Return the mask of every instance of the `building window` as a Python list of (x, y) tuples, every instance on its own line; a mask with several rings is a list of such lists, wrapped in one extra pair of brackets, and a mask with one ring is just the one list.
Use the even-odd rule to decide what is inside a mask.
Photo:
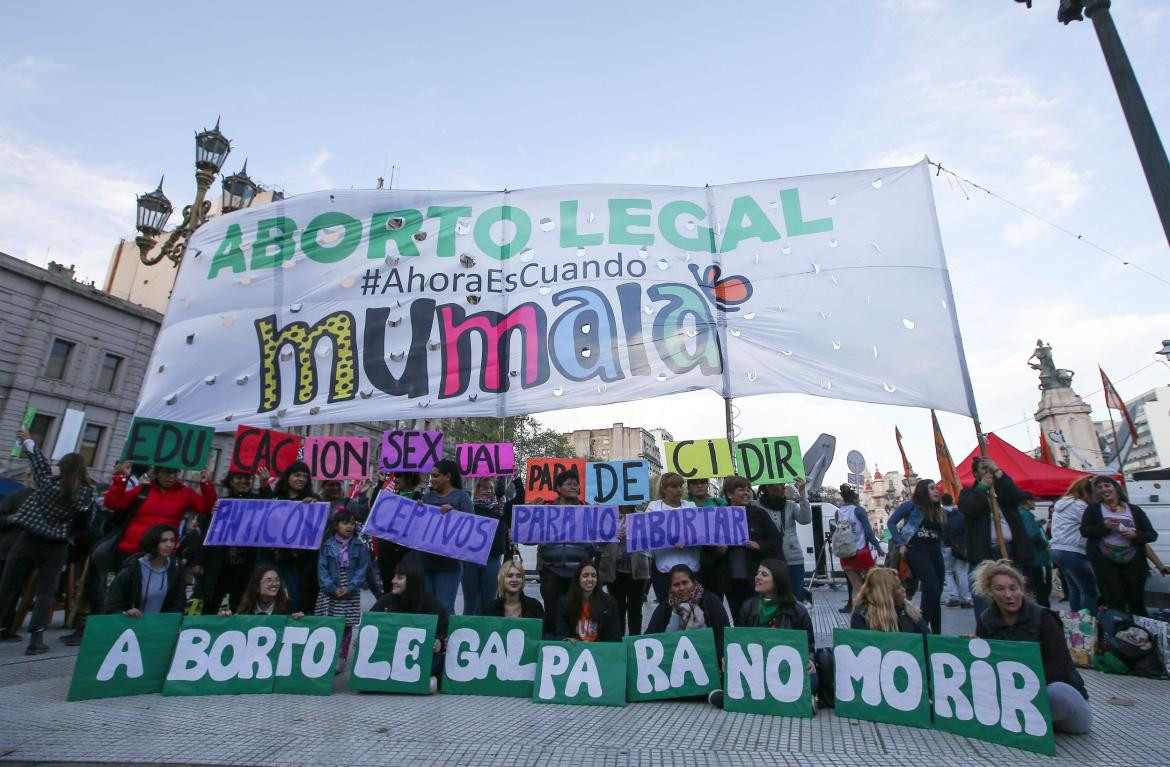
[(32, 438), (42, 452), (49, 453), (50, 451), (47, 443), (48, 433), (53, 420), (52, 416), (42, 414), (38, 414), (34, 416), (28, 430)]
[(93, 467), (98, 453), (105, 428), (97, 425), (87, 424), (83, 430), (78, 451), (83, 458), (86, 466)]
[(74, 345), (73, 343), (59, 339), (54, 339), (45, 371), (45, 377), (60, 380), (64, 377)]
[(118, 372), (122, 363), (122, 358), (112, 354), (105, 354), (103, 360), (102, 367), (100, 371), (97, 386), (98, 391), (113, 392)]

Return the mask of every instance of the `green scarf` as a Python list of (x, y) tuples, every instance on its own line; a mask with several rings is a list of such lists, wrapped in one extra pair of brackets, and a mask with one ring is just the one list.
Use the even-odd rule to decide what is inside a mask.
[(772, 622), (776, 617), (780, 609), (780, 605), (778, 601), (766, 598), (761, 596), (759, 606), (759, 626), (765, 626)]

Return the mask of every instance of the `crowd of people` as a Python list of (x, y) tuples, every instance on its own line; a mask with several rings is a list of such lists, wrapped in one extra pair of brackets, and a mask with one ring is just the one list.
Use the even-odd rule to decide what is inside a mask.
[[(147, 473), (119, 464), (110, 488), (99, 498), (77, 453), (61, 458), (57, 475), (27, 433), (19, 435), (31, 466), (30, 487), (8, 503), (7, 524), (0, 533), (0, 608), (6, 640), (17, 636), (10, 622), (15, 601), (35, 571), (35, 603), (30, 622), (29, 655), (47, 651), (44, 636), (63, 565), (72, 557), (84, 564), (82, 599), (89, 614), (197, 611), (206, 614), (326, 615), (343, 618), (346, 628), (336, 671), (346, 668), (354, 627), (360, 622), (362, 589), (374, 593), (373, 610), (438, 616), (433, 687), (438, 684), (450, 617), (461, 589), (463, 614), (541, 619), (545, 639), (609, 643), (642, 632), (647, 593), (653, 588), (657, 604), (645, 629), (651, 633), (711, 628), (721, 656), (723, 632), (729, 626), (799, 629), (808, 633), (810, 688), (818, 686), (811, 601), (797, 526), (811, 524), (812, 510), (803, 484), (763, 486), (756, 492), (742, 476), (723, 478), (720, 497), (711, 495), (709, 480), (663, 474), (650, 509), (724, 505), (745, 506), (748, 537), (743, 546), (678, 546), (647, 552), (627, 550), (625, 531), (629, 506), (620, 507), (619, 540), (613, 543), (557, 543), (537, 547), (540, 600), (525, 593), (526, 566), (508, 537), (512, 505), (523, 502), (523, 487), (506, 499), (497, 481), (480, 478), (469, 494), (455, 462), (440, 459), (427, 477), (401, 474), (388, 482), (363, 482), (348, 495), (342, 482), (326, 481), (314, 490), (308, 465), (295, 462), (279, 477), (230, 471), (221, 481), (222, 497), (204, 474), (197, 490), (180, 481), (176, 470), (158, 467)], [(1158, 537), (1145, 514), (1110, 476), (1084, 477), (1054, 504), (1048, 525), (1038, 523), (1032, 500), (991, 459), (974, 459), (975, 481), (954, 500), (925, 478), (887, 521), (890, 551), (886, 552), (853, 488), (844, 484), (831, 545), (851, 588), (845, 608), (854, 629), (941, 634), (943, 591), (950, 582), (946, 604), (974, 607), (978, 637), (1037, 642), (1043, 657), (1055, 727), (1068, 732), (1087, 732), (1092, 719), (1083, 682), (1070, 659), (1060, 624), (1047, 609), (1055, 567), (1074, 611), (1106, 606), (1143, 616), (1148, 544)], [(376, 494), (384, 488), (440, 508), (500, 519), (487, 563), (477, 565), (362, 536), (361, 528)], [(202, 545), (202, 535), (220, 497), (278, 499), (331, 504), (328, 530), (318, 551)], [(554, 478), (555, 504), (581, 504), (581, 478), (565, 471)], [(80, 619), (66, 643), (79, 643), (85, 624)], [(919, 606), (913, 605), (907, 586), (920, 594)], [(879, 567), (875, 554), (887, 554), (886, 567)]]

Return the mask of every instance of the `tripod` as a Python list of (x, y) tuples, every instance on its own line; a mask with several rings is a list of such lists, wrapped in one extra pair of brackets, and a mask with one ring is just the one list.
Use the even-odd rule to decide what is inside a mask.
[(833, 532), (831, 530), (823, 534), (823, 541), (817, 553), (813, 572), (808, 583), (808, 589), (818, 585), (828, 585), (833, 591), (838, 589), (835, 563), (836, 557), (831, 556), (831, 543)]

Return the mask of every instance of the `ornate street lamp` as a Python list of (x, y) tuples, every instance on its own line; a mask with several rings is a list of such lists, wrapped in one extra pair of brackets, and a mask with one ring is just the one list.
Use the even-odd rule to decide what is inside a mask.
[(139, 248), (141, 261), (148, 266), (159, 263), (163, 257), (170, 258), (176, 267), (180, 263), (190, 235), (207, 220), (211, 205), (210, 201), (205, 201), (206, 194), (230, 151), (230, 141), (220, 132), (218, 117), (215, 128), (195, 134), (197, 194), (194, 203), (183, 209), (183, 221), (170, 235), (156, 255), (150, 255), (173, 208), (162, 192), (161, 185), (153, 192), (138, 197), (138, 207), (137, 228), (141, 235), (135, 241)]
[(246, 172), (247, 166), (247, 160), (245, 160), (242, 169), (235, 174), (224, 178), (222, 186), (222, 195), (221, 212), (225, 214), (237, 210), (249, 207), (259, 189), (258, 185), (250, 179)]

